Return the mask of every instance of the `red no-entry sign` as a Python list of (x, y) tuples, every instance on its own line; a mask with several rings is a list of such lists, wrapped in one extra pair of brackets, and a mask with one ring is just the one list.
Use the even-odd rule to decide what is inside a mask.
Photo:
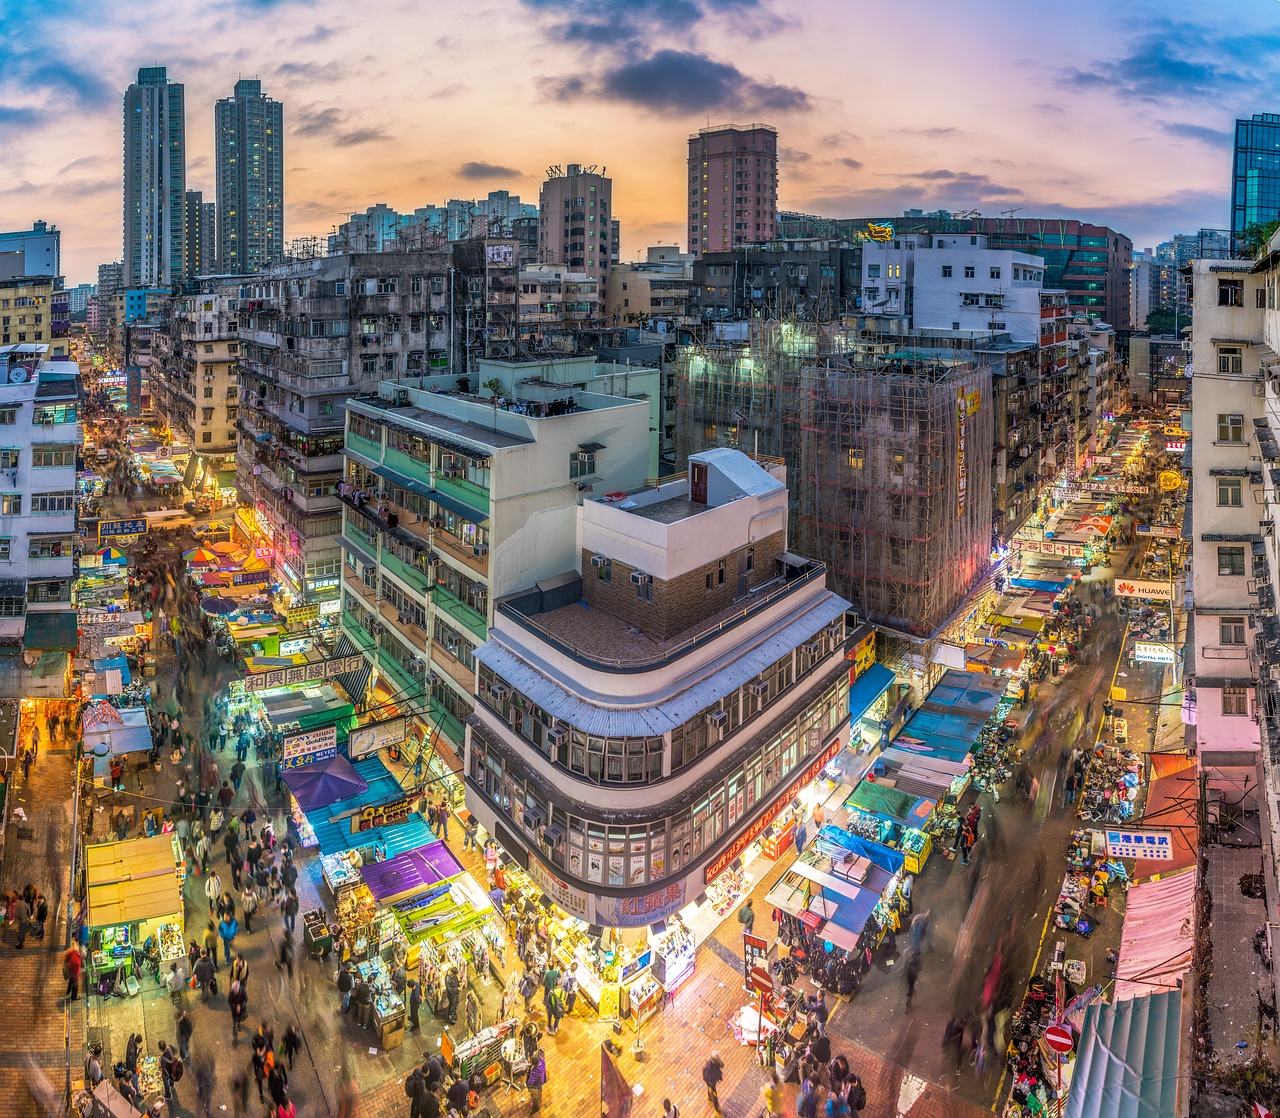
[(750, 973), (750, 981), (753, 988), (763, 995), (768, 996), (773, 993), (774, 986), (773, 979), (766, 970), (760, 967), (753, 967)]
[(1074, 1046), (1074, 1042), (1071, 1032), (1062, 1026), (1052, 1025), (1045, 1030), (1044, 1039), (1051, 1049), (1060, 1054), (1070, 1053)]

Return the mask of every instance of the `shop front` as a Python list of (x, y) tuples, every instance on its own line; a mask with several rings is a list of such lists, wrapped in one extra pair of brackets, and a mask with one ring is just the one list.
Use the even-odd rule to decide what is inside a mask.
[(184, 955), (184, 915), (180, 873), (174, 861), (174, 846), (171, 835), (158, 836), (90, 846), (85, 849), (85, 896), (84, 921), (89, 940), (86, 960), (90, 989), (106, 995), (116, 991), (136, 993), (135, 950), (145, 955), (153, 945), (162, 965)]

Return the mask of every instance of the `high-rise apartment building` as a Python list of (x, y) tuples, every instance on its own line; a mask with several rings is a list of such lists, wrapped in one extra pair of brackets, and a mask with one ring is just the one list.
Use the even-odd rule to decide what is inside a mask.
[(184, 85), (168, 81), (165, 67), (140, 68), (137, 81), (126, 89), (123, 104), (124, 160), (124, 204), (123, 208), (124, 284), (131, 287), (169, 286), (181, 277), (185, 264), (185, 140)]
[(215, 122), (217, 213), (217, 257), (222, 271), (239, 274), (259, 272), (283, 256), (283, 104), (263, 94), (259, 79), (242, 79), (236, 83), (233, 97), (218, 100), (215, 107)]
[(761, 123), (744, 126), (726, 125), (703, 129), (688, 138), (688, 251), (699, 254), (772, 241), (776, 234), (777, 200), (777, 130)]
[(606, 285), (614, 248), (614, 234), (612, 216), (612, 180), (590, 167), (570, 163), (562, 173), (559, 167), (551, 169), (541, 188), (539, 214), (539, 248), (542, 262), (565, 265), (573, 271), (586, 272), (597, 280), (602, 291)]
[(1250, 224), (1270, 222), (1280, 216), (1280, 114), (1264, 113), (1236, 121), (1232, 177), (1232, 233), (1240, 237)]
[(193, 277), (210, 274), (216, 270), (216, 240), (215, 203), (203, 201), (202, 191), (187, 191), (185, 197), (186, 247), (186, 265), (184, 271), (186, 276)]

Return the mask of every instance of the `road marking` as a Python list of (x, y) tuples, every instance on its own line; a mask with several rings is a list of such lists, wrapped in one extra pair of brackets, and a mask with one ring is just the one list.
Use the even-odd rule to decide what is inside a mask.
[(910, 1073), (904, 1072), (899, 1088), (897, 1104), (897, 1112), (898, 1118), (904, 1118), (928, 1088), (928, 1082)]

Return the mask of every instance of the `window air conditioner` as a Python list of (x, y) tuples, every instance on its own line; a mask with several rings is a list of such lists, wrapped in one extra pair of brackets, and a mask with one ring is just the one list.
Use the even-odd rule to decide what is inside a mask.
[(569, 735), (569, 731), (562, 727), (556, 727), (545, 730), (545, 738), (548, 746), (554, 747), (558, 747), (564, 744), (567, 740)]
[(491, 693), (494, 698), (499, 699), (505, 698), (509, 694), (510, 690), (509, 686), (501, 682), (496, 682), (491, 687)]
[(461, 479), (465, 472), (459, 468), (452, 467), (441, 471), (442, 476), (448, 479)]
[(767, 697), (769, 689), (769, 684), (767, 680), (759, 679), (751, 682), (748, 687), (752, 695), (758, 698), (763, 699)]
[(804, 643), (801, 647), (801, 651), (807, 655), (815, 655), (819, 653), (821, 649), (821, 640), (818, 638), (812, 638)]
[(646, 585), (652, 582), (652, 576), (642, 571), (633, 571), (630, 575), (630, 579), (632, 583), (638, 586)]
[(590, 563), (593, 568), (599, 568), (604, 566), (609, 561), (605, 556), (597, 554), (591, 557)]
[(472, 549), (474, 557), (485, 557), (488, 553), (488, 546), (482, 544), (480, 545), (474, 545)]
[(728, 717), (727, 712), (722, 709), (717, 709), (707, 713), (707, 721), (709, 725), (717, 729), (722, 728), (727, 725)]

